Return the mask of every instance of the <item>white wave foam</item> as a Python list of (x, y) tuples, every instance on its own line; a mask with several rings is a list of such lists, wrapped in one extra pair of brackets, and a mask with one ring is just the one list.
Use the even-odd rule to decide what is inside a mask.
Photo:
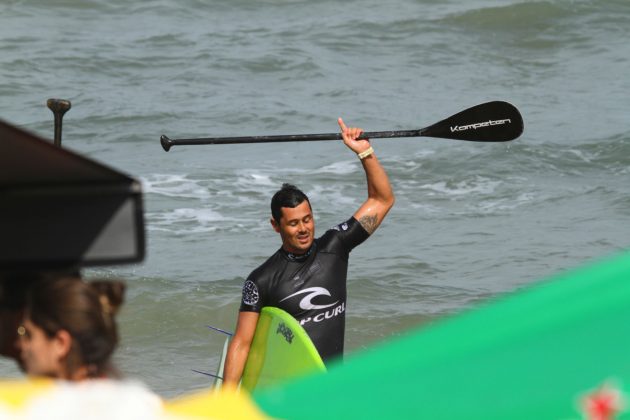
[(173, 210), (147, 214), (148, 222), (148, 229), (151, 231), (158, 231), (182, 233), (202, 233), (216, 231), (220, 224), (224, 223), (228, 219), (219, 213), (211, 209), (205, 208), (196, 209), (188, 208), (180, 208)]
[(350, 160), (339, 161), (317, 168), (313, 168), (281, 166), (270, 168), (268, 170), (270, 174), (264, 173), (253, 174), (249, 172), (241, 171), (239, 173), (239, 181), (251, 181), (263, 183), (266, 185), (276, 186), (276, 183), (271, 181), (271, 174), (276, 177), (283, 177), (285, 173), (292, 176), (304, 174), (323, 174), (344, 175), (354, 173), (358, 170), (358, 163), (352, 159)]
[(568, 152), (574, 155), (581, 160), (587, 163), (589, 163), (593, 161), (593, 157), (588, 155), (582, 151), (574, 149), (569, 149)]
[(424, 161), (422, 160), (437, 153), (433, 150), (427, 149), (422, 149), (420, 150), (414, 151), (412, 155), (406, 155), (404, 154), (400, 155), (388, 156), (388, 160), (389, 159), (396, 163), (396, 167), (407, 167), (414, 168), (420, 165)]
[(316, 174), (326, 174), (345, 175), (357, 172), (357, 162), (353, 160), (349, 160), (347, 161), (342, 161), (333, 163), (311, 171), (309, 172)]
[(518, 197), (514, 198), (507, 198), (496, 200), (486, 200), (479, 202), (476, 209), (484, 213), (493, 213), (499, 211), (507, 211), (512, 210), (522, 205), (533, 201), (535, 197), (533, 193), (521, 193)]
[(316, 184), (310, 188), (307, 194), (312, 202), (314, 207), (318, 209), (318, 203), (332, 205), (333, 203), (335, 208), (347, 208), (351, 209), (351, 205), (357, 205), (358, 201), (356, 199), (344, 192), (343, 187), (334, 187), (327, 185)]
[(214, 209), (206, 208), (180, 208), (168, 211), (147, 213), (148, 223), (148, 230), (156, 232), (167, 232), (179, 234), (192, 234), (214, 232), (221, 230), (232, 231), (240, 231), (244, 229), (253, 230), (261, 230), (260, 224), (260, 220), (231, 217), (227, 217)]
[(416, 203), (411, 203), (410, 202), (409, 207), (413, 209), (418, 213), (425, 214), (443, 214), (443, 209), (432, 205)]
[(207, 208), (194, 209), (192, 208), (179, 208), (169, 211), (154, 213), (149, 213), (148, 215), (151, 222), (160, 225), (166, 225), (185, 222), (195, 222), (203, 225), (220, 221), (230, 220), (214, 210)]
[(207, 188), (200, 185), (200, 181), (189, 179), (184, 175), (168, 174), (152, 174), (141, 178), (143, 186), (143, 191), (148, 194), (152, 193), (155, 194), (171, 197), (194, 198), (207, 198), (210, 194)]
[(269, 174), (259, 173), (253, 173), (249, 172), (239, 171), (236, 183), (240, 185), (255, 186), (259, 187), (262, 186), (274, 186), (277, 184), (271, 180), (271, 176)]
[(478, 177), (472, 180), (467, 180), (454, 183), (443, 181), (431, 184), (426, 184), (419, 187), (425, 189), (432, 191), (435, 194), (429, 193), (429, 195), (441, 194), (452, 196), (457, 196), (471, 194), (492, 194), (503, 181), (494, 181), (486, 178)]

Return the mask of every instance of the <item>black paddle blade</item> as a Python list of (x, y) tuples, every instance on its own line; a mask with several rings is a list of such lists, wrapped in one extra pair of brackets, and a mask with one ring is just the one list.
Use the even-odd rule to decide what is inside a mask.
[(420, 135), (430, 137), (483, 142), (501, 142), (513, 140), (522, 134), (524, 127), (523, 120), (518, 110), (512, 104), (502, 101), (493, 101), (474, 106), (421, 130)]

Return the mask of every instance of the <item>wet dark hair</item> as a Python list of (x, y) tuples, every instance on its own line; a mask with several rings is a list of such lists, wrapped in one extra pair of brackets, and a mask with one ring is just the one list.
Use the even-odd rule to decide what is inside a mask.
[(292, 184), (284, 183), (279, 191), (277, 191), (272, 198), (271, 203), (271, 212), (273, 218), (279, 225), (282, 214), (281, 207), (295, 208), (303, 202), (307, 200), (310, 208), (310, 202), (307, 196), (302, 191)]
[(48, 337), (54, 337), (59, 330), (66, 330), (72, 338), (72, 345), (67, 360), (67, 371), (69, 376), (82, 366), (88, 366), (88, 378), (116, 374), (110, 364), (110, 358), (118, 343), (118, 334), (115, 316), (124, 299), (125, 286), (123, 282), (108, 280), (86, 282), (76, 277), (63, 277), (38, 282), (34, 284), (27, 298), (26, 315), (33, 323), (43, 329)]

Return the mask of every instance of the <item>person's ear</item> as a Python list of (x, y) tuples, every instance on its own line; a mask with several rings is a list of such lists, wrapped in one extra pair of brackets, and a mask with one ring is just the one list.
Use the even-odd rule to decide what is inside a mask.
[(55, 354), (55, 356), (61, 359), (65, 358), (69, 353), (71, 349), (72, 345), (72, 337), (67, 330), (62, 329), (55, 333), (53, 350)]
[(271, 219), (270, 217), (270, 222), (274, 230), (278, 233), (280, 233), (280, 227), (279, 225), (273, 217)]

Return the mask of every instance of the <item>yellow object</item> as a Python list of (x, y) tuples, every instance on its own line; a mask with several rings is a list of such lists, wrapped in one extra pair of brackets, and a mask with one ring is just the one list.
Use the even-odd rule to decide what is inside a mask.
[[(108, 418), (109, 414), (114, 418), (140, 418), (160, 420), (193, 420), (200, 419), (233, 420), (240, 419), (263, 420), (270, 419), (255, 404), (247, 392), (229, 388), (218, 390), (207, 390), (162, 402), (141, 384), (106, 380), (78, 382), (58, 382), (46, 379), (34, 379), (30, 380), (0, 380), (0, 419), (11, 418), (45, 418), (49, 414), (55, 418), (89, 418), (95, 415), (94, 410), (97, 409), (98, 418)], [(137, 403), (132, 406), (125, 401), (125, 396)]]
[(24, 407), (25, 402), (34, 397), (45, 393), (53, 388), (54, 384), (53, 380), (40, 379), (35, 380), (0, 380), (0, 409), (8, 406), (8, 408), (13, 409)]
[(244, 419), (259, 420), (270, 419), (254, 403), (247, 392), (235, 390), (236, 389), (223, 387), (218, 391), (207, 390), (196, 394), (186, 396), (170, 401), (166, 403), (166, 412), (179, 418), (206, 418), (226, 420), (230, 419)]

